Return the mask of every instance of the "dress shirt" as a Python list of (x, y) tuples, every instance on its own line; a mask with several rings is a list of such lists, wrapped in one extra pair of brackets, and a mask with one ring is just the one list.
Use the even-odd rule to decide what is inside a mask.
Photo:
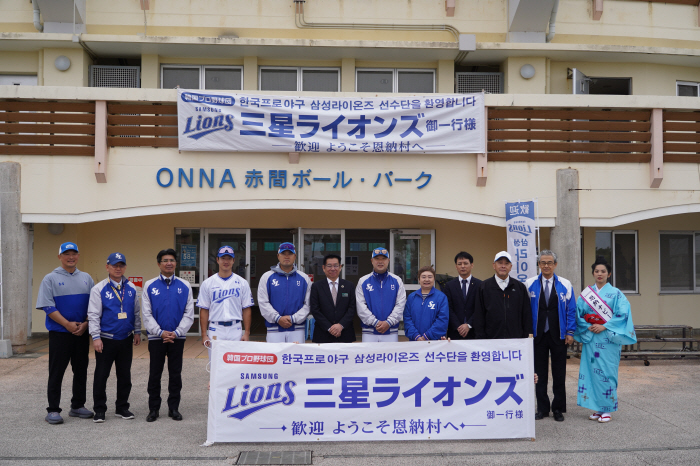
[(495, 274), (495, 278), (499, 287), (502, 289), (500, 290), (505, 290), (509, 283), (509, 276), (504, 280), (500, 279), (497, 274), (496, 276)]

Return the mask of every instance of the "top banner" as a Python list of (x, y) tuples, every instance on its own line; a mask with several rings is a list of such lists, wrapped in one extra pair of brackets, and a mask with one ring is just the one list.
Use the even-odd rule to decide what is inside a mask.
[(248, 95), (178, 89), (178, 119), (179, 151), (267, 152), (358, 153), (485, 153), (484, 94), (469, 94), (368, 98)]

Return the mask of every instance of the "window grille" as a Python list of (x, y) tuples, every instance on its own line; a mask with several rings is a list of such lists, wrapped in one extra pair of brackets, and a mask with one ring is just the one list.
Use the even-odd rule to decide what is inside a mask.
[(140, 66), (116, 66), (92, 65), (90, 68), (90, 87), (132, 88), (140, 88)]
[(503, 73), (497, 72), (460, 72), (456, 74), (456, 93), (476, 93), (483, 92), (493, 94), (499, 94), (503, 93)]

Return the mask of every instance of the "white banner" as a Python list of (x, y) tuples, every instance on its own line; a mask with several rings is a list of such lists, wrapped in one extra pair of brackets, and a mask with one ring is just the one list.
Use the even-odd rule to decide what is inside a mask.
[(214, 341), (211, 359), (211, 385), (208, 414), (208, 442), (275, 442), (535, 438), (535, 398), (532, 339), (494, 340), (335, 344), (302, 344)]
[(533, 200), (526, 202), (522, 202), (506, 203), (507, 250), (513, 259), (513, 266), (510, 273), (510, 276), (524, 283), (528, 278), (537, 275), (537, 264), (536, 235), (535, 204)]
[(178, 94), (178, 119), (179, 151), (354, 153), (485, 153), (484, 94), (435, 95), (418, 97), (402, 96), (375, 98), (359, 98), (249, 95), (179, 89)]

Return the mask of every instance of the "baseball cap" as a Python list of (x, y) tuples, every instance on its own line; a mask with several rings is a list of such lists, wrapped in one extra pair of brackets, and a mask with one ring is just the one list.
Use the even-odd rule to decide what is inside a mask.
[(285, 243), (281, 243), (278, 250), (278, 254), (280, 254), (286, 251), (290, 251), (291, 253), (296, 254), (295, 245), (289, 242), (283, 242)]
[(497, 253), (494, 259), (494, 262), (498, 261), (501, 258), (505, 258), (510, 262), (512, 263), (512, 259), (510, 254), (508, 252), (504, 251), (501, 251)]
[(68, 242), (61, 244), (59, 248), (59, 254), (62, 254), (68, 251), (72, 251), (79, 252), (77, 244), (71, 242)]
[(118, 263), (124, 263), (126, 266), (126, 260), (124, 255), (118, 252), (116, 252), (109, 255), (107, 260), (107, 264), (112, 265), (114, 265)]
[(372, 251), (372, 258), (374, 258), (378, 256), (384, 256), (388, 258), (389, 258), (389, 254), (387, 249), (385, 248), (377, 248)]
[(235, 256), (234, 251), (232, 247), (227, 245), (223, 245), (225, 246), (220, 247), (218, 251), (217, 257), (229, 256), (233, 258), (235, 258)]

